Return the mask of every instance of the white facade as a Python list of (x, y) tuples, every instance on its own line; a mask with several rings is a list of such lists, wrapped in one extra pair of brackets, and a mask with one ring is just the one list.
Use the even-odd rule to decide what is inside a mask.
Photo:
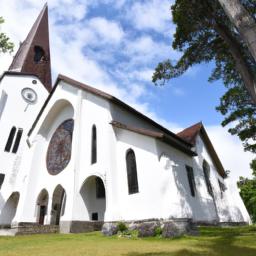
[[(6, 74), (3, 78), (0, 85), (0, 93), (4, 90), (8, 96), (0, 121), (2, 136), (0, 141), (1, 145), (1, 158), (2, 168), (5, 178), (1, 189), (0, 220), (1, 225), (16, 225), (20, 223), (59, 224), (63, 232), (70, 232), (73, 222), (83, 222), (95, 220), (106, 221), (125, 221), (155, 219), (190, 218), (195, 222), (249, 222), (250, 219), (237, 191), (228, 188), (224, 193), (220, 191), (218, 180), (226, 184), (216, 168), (212, 158), (200, 135), (197, 136), (195, 150), (198, 156), (192, 156), (156, 137), (120, 127), (116, 127), (110, 124), (114, 120), (130, 127), (135, 127), (144, 131), (161, 132), (160, 128), (145, 118), (106, 97), (85, 88), (78, 88), (76, 84), (59, 79), (54, 92), (50, 94), (43, 109), (41, 110), (48, 94), (38, 80), (36, 85), (31, 82), (37, 78), (12, 74)], [(74, 119), (74, 128), (73, 132), (71, 158), (66, 167), (57, 175), (50, 174), (47, 169), (47, 152), (50, 141), (55, 131), (67, 119)], [(133, 150), (136, 158), (138, 189), (137, 193), (129, 194), (128, 189), (126, 154), (129, 149)], [(5, 152), (4, 149), (11, 127), (15, 125), (23, 129), (23, 135), (17, 153)], [(20, 95), (21, 90), (26, 87), (31, 87), (37, 92), (38, 98), (37, 103), (28, 105)], [(213, 190), (214, 198), (208, 193), (202, 166), (205, 159), (210, 167), (210, 180)], [(96, 128), (97, 140), (97, 159), (96, 163), (91, 164), (92, 143), (92, 128), (94, 124)], [(192, 167), (195, 180), (195, 197), (191, 195), (190, 187), (185, 165)], [(96, 198), (95, 176), (100, 178), (104, 185), (106, 197)], [(34, 122), (33, 128), (27, 137), (27, 135)]]

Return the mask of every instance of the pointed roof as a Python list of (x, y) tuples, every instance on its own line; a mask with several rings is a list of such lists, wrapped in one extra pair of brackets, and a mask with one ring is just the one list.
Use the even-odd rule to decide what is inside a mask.
[(43, 8), (31, 29), (27, 37), (24, 41), (20, 46), (9, 68), (9, 71), (13, 71), (25, 73), (31, 73), (37, 75), (47, 90), (51, 91), (52, 86), (51, 75), (50, 50), (49, 43), (48, 16), (48, 7), (46, 3)]
[(196, 137), (200, 131), (203, 125), (202, 122), (199, 122), (185, 129), (178, 133), (177, 134), (179, 137), (188, 142), (192, 144), (193, 145), (195, 145), (196, 141), (195, 142)]
[(207, 133), (204, 127), (202, 122), (199, 122), (189, 127), (178, 133), (177, 134), (179, 137), (195, 146), (196, 142), (196, 137), (199, 135), (201, 135), (201, 137), (206, 147), (208, 152), (210, 155), (217, 170), (220, 175), (224, 178), (226, 177), (226, 173), (224, 168), (215, 150)]

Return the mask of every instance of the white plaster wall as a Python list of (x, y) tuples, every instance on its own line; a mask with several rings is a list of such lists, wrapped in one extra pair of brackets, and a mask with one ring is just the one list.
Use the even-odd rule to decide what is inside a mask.
[[(106, 203), (105, 220), (112, 218), (112, 212), (115, 211), (116, 202), (114, 202), (115, 189), (115, 185), (113, 185), (115, 172), (115, 168), (113, 164), (113, 151), (115, 147), (114, 134), (112, 127), (109, 123), (112, 119), (109, 109), (109, 102), (104, 99), (87, 92), (83, 92), (82, 96), (80, 120), (79, 140), (77, 153), (77, 179), (76, 192), (74, 196), (73, 220), (89, 220), (89, 218), (85, 203), (81, 195), (80, 191), (84, 183), (87, 178), (94, 175), (100, 177), (104, 182), (106, 193)], [(92, 128), (94, 124), (96, 126), (97, 136), (97, 162), (91, 165), (91, 148)]]
[[(48, 146), (51, 138), (55, 131), (62, 122), (75, 116), (75, 109), (76, 95), (77, 91), (64, 85), (57, 88), (39, 121), (34, 131), (29, 139), (32, 146), (28, 151), (25, 158), (29, 164), (29, 169), (23, 199), (26, 203), (21, 206), (17, 222), (36, 222), (36, 201), (42, 189), (46, 189), (49, 194), (48, 210), (46, 220), (45, 218), (45, 223), (50, 223), (51, 215), (52, 198), (54, 190), (59, 184), (64, 188), (67, 195), (66, 209), (63, 218), (70, 219), (72, 214), (73, 193), (74, 187), (74, 155), (72, 154), (70, 162), (64, 170), (57, 175), (50, 175), (47, 170), (46, 165), (46, 158)], [(74, 148), (74, 138), (72, 144), (72, 152)], [(70, 99), (68, 101), (62, 99)], [(77, 125), (75, 121), (74, 126)]]
[[(244, 205), (241, 199), (237, 189), (231, 189), (224, 179), (218, 174), (216, 167), (213, 162), (208, 151), (203, 142), (200, 136), (198, 136), (196, 142), (196, 148), (198, 155), (195, 159), (195, 161), (198, 166), (202, 170), (203, 160), (207, 161), (210, 167), (210, 179), (212, 186), (218, 214), (219, 221), (223, 222), (234, 221), (232, 222), (243, 221), (247, 221), (248, 213), (246, 214), (247, 211), (244, 209)], [(205, 183), (203, 171), (201, 170), (202, 181), (202, 185), (204, 182), (204, 186), (202, 186), (202, 193), (208, 197), (210, 197), (207, 191), (206, 185)], [(223, 194), (223, 197), (221, 197), (221, 191), (218, 183), (218, 179), (224, 184), (226, 185), (227, 189)]]
[[(48, 93), (37, 77), (32, 76), (12, 75), (7, 74), (2, 78), (0, 85), (0, 96), (3, 89), (8, 96), (0, 121), (1, 138), (0, 139), (0, 156), (1, 168), (0, 172), (5, 174), (5, 179), (0, 194), (0, 212), (1, 210), (13, 191), (20, 191), (22, 188), (20, 182), (20, 178), (23, 176), (21, 166), (22, 165), (23, 153), (27, 146), (26, 141), (27, 134), (45, 100), (48, 95)], [(4, 150), (10, 131), (14, 125), (17, 129), (22, 127), (23, 132), (18, 151), (16, 154), (9, 152), (4, 152)], [(35, 104), (29, 104), (22, 98), (21, 91), (25, 88), (32, 88), (37, 94), (37, 100)], [(36, 84), (31, 82), (36, 80)], [(13, 143), (14, 145), (15, 136)]]

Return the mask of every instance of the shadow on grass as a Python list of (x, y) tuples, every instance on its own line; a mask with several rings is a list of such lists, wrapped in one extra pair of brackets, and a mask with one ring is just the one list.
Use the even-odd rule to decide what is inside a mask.
[[(253, 227), (229, 228), (200, 228), (201, 235), (197, 237), (189, 238), (189, 237), (177, 239), (175, 242), (177, 246), (183, 247), (183, 249), (177, 249), (170, 252), (166, 251), (160, 252), (149, 252), (145, 253), (137, 252), (131, 252), (124, 255), (127, 256), (190, 256), (201, 256), (205, 255), (218, 256), (255, 256), (256, 254), (255, 237), (256, 239), (255, 226)], [(188, 241), (188, 244), (184, 246), (184, 241)], [(189, 243), (190, 240), (193, 240), (193, 243)], [(255, 248), (252, 248), (253, 244)]]
[(182, 249), (182, 250), (171, 252), (162, 252), (144, 253), (132, 252), (125, 255), (126, 256), (195, 256), (206, 255), (205, 252), (200, 253), (196, 252), (193, 252), (186, 249)]

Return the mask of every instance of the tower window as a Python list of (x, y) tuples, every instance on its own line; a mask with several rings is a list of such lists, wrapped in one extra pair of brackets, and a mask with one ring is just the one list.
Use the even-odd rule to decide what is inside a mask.
[(16, 138), (12, 151), (12, 153), (17, 153), (19, 146), (23, 131), (23, 129), (18, 129), (17, 135)]
[(38, 46), (35, 46), (34, 49), (34, 62), (37, 63), (38, 63), (44, 59), (45, 53), (42, 47)]
[(194, 175), (193, 168), (189, 166), (186, 166), (187, 175), (190, 188), (191, 194), (191, 196), (195, 197), (195, 193), (196, 187)]
[(93, 164), (97, 162), (97, 134), (96, 127), (97, 126), (93, 125), (92, 130), (92, 134), (91, 149), (91, 164)]
[(127, 151), (126, 158), (127, 174), (128, 182), (128, 186), (129, 194), (137, 193), (139, 192), (137, 175), (137, 171), (135, 154), (133, 150), (131, 149)]
[(10, 131), (9, 135), (4, 151), (6, 152), (10, 152), (10, 151), (13, 141), (16, 131), (16, 127), (12, 127), (11, 131)]

